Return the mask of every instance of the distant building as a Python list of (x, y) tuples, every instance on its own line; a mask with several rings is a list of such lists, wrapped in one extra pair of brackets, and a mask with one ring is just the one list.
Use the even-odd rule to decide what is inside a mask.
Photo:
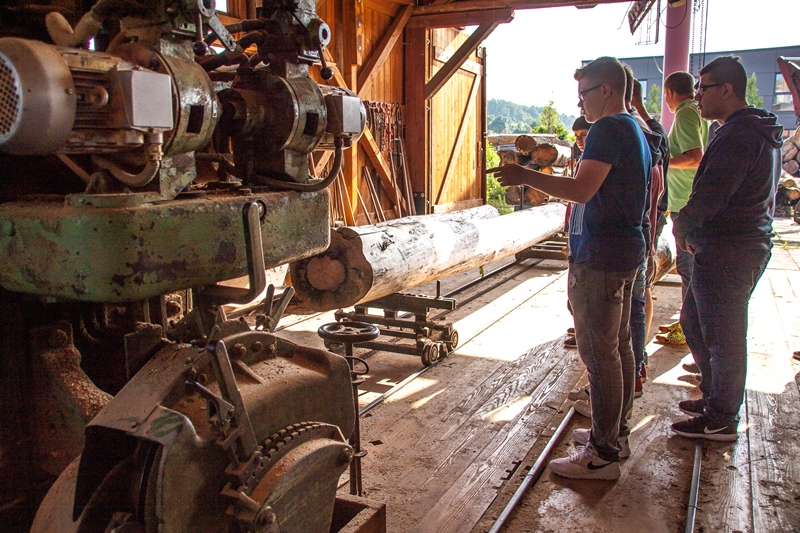
[[(798, 120), (794, 113), (791, 95), (776, 62), (778, 57), (800, 57), (800, 46), (788, 46), (790, 47), (770, 48), (753, 50), (717, 52), (702, 54), (692, 54), (690, 61), (690, 70), (695, 77), (703, 66), (719, 56), (730, 55), (740, 56), (749, 78), (755, 72), (757, 80), (756, 84), (760, 95), (764, 99), (763, 107), (777, 115), (779, 123), (783, 125), (785, 136), (790, 134), (798, 127)], [(652, 57), (620, 58), (622, 62), (626, 63), (632, 67), (637, 78), (642, 82), (645, 98), (649, 95), (650, 88), (653, 83), (661, 88), (661, 94), (663, 99), (663, 56)]]

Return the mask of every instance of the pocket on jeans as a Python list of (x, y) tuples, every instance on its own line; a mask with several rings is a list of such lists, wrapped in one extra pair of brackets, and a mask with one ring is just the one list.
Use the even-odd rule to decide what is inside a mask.
[(605, 278), (606, 292), (606, 298), (608, 302), (615, 303), (622, 303), (624, 295), (625, 280), (617, 277), (606, 274)]

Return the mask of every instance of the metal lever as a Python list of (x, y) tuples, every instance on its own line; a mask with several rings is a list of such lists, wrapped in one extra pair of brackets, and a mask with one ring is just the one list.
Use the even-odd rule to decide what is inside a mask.
[(256, 328), (261, 328), (270, 333), (274, 333), (278, 323), (283, 313), (290, 302), (295, 292), (294, 288), (290, 286), (285, 288), (276, 305), (273, 306), (273, 302), (275, 287), (271, 283), (268, 288), (264, 302), (264, 313), (256, 316)]
[(240, 392), (236, 383), (232, 367), (224, 341), (218, 341), (212, 345), (208, 345), (208, 349), (211, 354), (211, 364), (217, 379), (222, 399), (234, 407), (230, 419), (230, 430), (221, 443), (223, 448), (229, 451), (233, 464), (237, 466), (242, 463), (247, 463), (252, 457), (254, 453), (259, 451), (259, 446)]
[(246, 203), (243, 210), (244, 228), (249, 281), (249, 289), (243, 289), (215, 284), (201, 288), (199, 292), (202, 298), (220, 303), (226, 303), (243, 304), (251, 302), (261, 294), (266, 287), (266, 278), (261, 231), (259, 203), (254, 201)]

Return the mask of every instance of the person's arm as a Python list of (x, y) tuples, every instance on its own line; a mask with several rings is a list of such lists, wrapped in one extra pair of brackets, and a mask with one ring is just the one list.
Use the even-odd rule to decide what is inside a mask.
[(526, 185), (539, 190), (551, 196), (578, 203), (587, 203), (595, 194), (600, 187), (610, 171), (612, 165), (600, 161), (583, 159), (574, 179), (546, 174), (514, 164), (509, 164), (487, 170), (486, 173), (495, 173), (498, 180), (502, 186)]
[(742, 162), (752, 161), (761, 147), (752, 137), (732, 130), (725, 138), (715, 142), (695, 178), (689, 201), (674, 220), (673, 233), (679, 246), (683, 241), (685, 250), (685, 240), (687, 236), (720, 213), (727, 207), (731, 197), (741, 186), (746, 176), (748, 166)]
[(632, 103), (633, 106), (644, 121), (649, 123), (653, 119), (646, 108), (643, 100), (642, 89), (641, 83), (637, 80), (634, 80), (633, 88)]
[(670, 159), (670, 166), (677, 169), (695, 169), (698, 167), (703, 155), (703, 151), (702, 148), (694, 148), (685, 152), (680, 155)]
[(676, 136), (681, 154), (670, 159), (670, 167), (678, 169), (691, 170), (698, 167), (703, 155), (703, 139), (702, 132), (705, 127), (705, 124), (697, 111), (693, 107), (687, 106), (677, 111), (673, 127), (676, 129)]

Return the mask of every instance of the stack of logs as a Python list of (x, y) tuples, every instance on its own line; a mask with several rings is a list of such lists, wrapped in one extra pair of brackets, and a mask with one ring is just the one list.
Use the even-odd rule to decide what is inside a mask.
[[(544, 173), (565, 175), (572, 156), (572, 142), (560, 139), (553, 135), (526, 134), (517, 136), (514, 140), (514, 150), (498, 150), (502, 164), (514, 163), (534, 169)], [(540, 191), (527, 187), (507, 187), (505, 194), (505, 202), (510, 205), (519, 205), (524, 196), (524, 203), (532, 206), (543, 205), (548, 201), (549, 197)]]
[(800, 177), (800, 128), (798, 128), (791, 137), (785, 140), (782, 149), (782, 165), (784, 172), (792, 176)]
[[(800, 128), (798, 128), (793, 135), (785, 140), (782, 149), (782, 164), (783, 172), (779, 184), (776, 196), (776, 216), (792, 216), (792, 207), (797, 205), (800, 201)], [(798, 210), (795, 206), (794, 213), (797, 221)]]

